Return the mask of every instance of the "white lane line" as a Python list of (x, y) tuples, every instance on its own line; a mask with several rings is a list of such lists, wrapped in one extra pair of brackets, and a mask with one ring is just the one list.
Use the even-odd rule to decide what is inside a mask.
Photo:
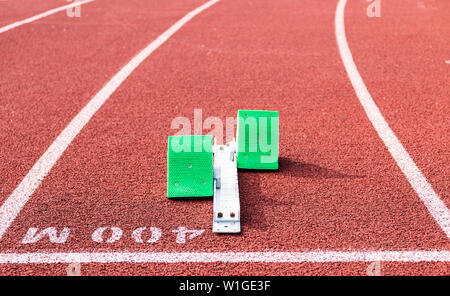
[(450, 240), (450, 214), (449, 210), (428, 182), (392, 130), (391, 130), (371, 96), (365, 84), (358, 71), (349, 48), (345, 33), (344, 16), (345, 7), (347, 0), (340, 0), (337, 5), (335, 17), (335, 33), (341, 58), (357, 96), (368, 117), (375, 129), (399, 167), (432, 216)]
[(92, 117), (107, 100), (111, 95), (121, 84), (149, 55), (165, 42), (184, 25), (201, 12), (220, 0), (211, 0), (190, 12), (178, 21), (140, 52), (126, 65), (100, 90), (59, 135), (47, 150), (34, 165), (18, 186), (12, 193), (0, 208), (0, 240), (11, 224), (34, 192), (40, 185), (42, 181), (72, 141), (89, 121)]
[(238, 263), (243, 262), (282, 263), (316, 262), (316, 263), (337, 262), (371, 262), (375, 261), (406, 262), (450, 262), (450, 251), (384, 251), (362, 252), (317, 251), (307, 252), (192, 252), (182, 252), (178, 253), (158, 252), (139, 252), (135, 253), (127, 252), (76, 253), (8, 253), (0, 254), (0, 264), (61, 263), (115, 263), (119, 262), (130, 263), (141, 263), (146, 262), (169, 263), (193, 262), (197, 263), (226, 262)]
[(40, 19), (56, 13), (67, 9), (70, 8), (84, 4), (86, 4), (96, 0), (83, 0), (81, 1), (75, 1), (74, 3), (63, 6), (56, 8), (50, 10), (24, 20), (18, 21), (0, 28), (0, 34), (12, 29), (20, 26)]

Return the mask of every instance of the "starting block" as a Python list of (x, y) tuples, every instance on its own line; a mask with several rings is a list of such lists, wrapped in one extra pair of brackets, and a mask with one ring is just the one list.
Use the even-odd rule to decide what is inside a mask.
[(168, 159), (167, 194), (168, 198), (207, 197), (213, 196), (213, 233), (237, 233), (241, 232), (240, 221), (240, 206), (237, 169), (251, 169), (274, 170), (278, 169), (279, 136), (278, 131), (279, 124), (277, 111), (270, 111), (238, 110), (237, 141), (233, 140), (225, 145), (216, 145), (210, 135), (186, 135), (169, 137), (168, 144)]

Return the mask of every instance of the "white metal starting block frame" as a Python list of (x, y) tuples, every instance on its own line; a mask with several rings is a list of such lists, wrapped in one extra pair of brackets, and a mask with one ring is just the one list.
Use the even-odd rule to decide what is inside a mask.
[[(174, 148), (173, 143), (179, 143), (179, 139), (175, 136), (169, 136), (168, 152), (167, 197), (171, 199), (190, 197), (209, 197), (213, 194), (213, 233), (241, 233), (239, 190), (238, 183), (238, 167), (242, 169), (267, 170), (278, 170), (278, 111), (248, 110), (238, 110), (238, 121), (236, 134), (240, 144), (238, 145), (235, 139), (224, 145), (217, 145), (217, 139), (214, 139), (211, 152), (212, 135), (183, 135), (183, 145), (187, 143), (187, 148), (193, 148), (194, 151), (181, 149), (185, 154), (177, 154), (179, 148)], [(203, 142), (208, 144), (208, 149), (204, 151), (196, 151), (194, 144), (199, 137), (203, 137)], [(260, 140), (261, 146), (253, 147), (255, 143)], [(246, 132), (247, 126), (252, 129), (253, 133)], [(196, 177), (191, 175), (197, 171)], [(253, 135), (257, 139), (250, 139)], [(251, 147), (257, 148), (253, 152)], [(263, 134), (267, 131), (267, 137)], [(268, 147), (268, 141), (270, 141), (270, 147)], [(195, 154), (189, 153), (202, 152)]]
[(240, 207), (238, 181), (237, 169), (236, 144), (235, 140), (224, 145), (216, 145), (216, 140), (215, 138), (213, 149), (214, 161), (213, 165), (214, 185), (213, 208), (213, 232), (218, 233), (241, 233), (240, 220)]

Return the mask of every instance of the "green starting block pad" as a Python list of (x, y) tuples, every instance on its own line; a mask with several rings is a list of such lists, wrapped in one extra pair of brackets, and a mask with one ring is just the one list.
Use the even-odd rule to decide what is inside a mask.
[(170, 136), (168, 140), (168, 161), (167, 194), (168, 198), (201, 197), (206, 197), (213, 196), (213, 153), (212, 144), (213, 138), (209, 135), (187, 135), (185, 136)]
[(237, 138), (237, 167), (243, 169), (259, 169), (274, 170), (278, 169), (279, 135), (279, 119), (277, 111), (238, 110)]

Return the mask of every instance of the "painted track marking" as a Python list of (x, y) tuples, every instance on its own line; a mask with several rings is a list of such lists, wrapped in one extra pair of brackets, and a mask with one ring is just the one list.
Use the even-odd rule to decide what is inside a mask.
[(18, 21), (0, 28), (0, 34), (20, 26), (40, 19), (56, 13), (67, 9), (70, 8), (91, 2), (96, 1), (94, 0), (84, 0), (80, 1), (75, 1), (74, 3), (52, 9), (24, 20)]
[(181, 252), (177, 253), (163, 252), (138, 252), (134, 253), (128, 252), (74, 253), (24, 253), (20, 254), (8, 253), (0, 254), (0, 264), (20, 264), (43, 263), (70, 263), (74, 262), (83, 263), (141, 263), (145, 262), (152, 263), (171, 263), (192, 262), (196, 263), (229, 262), (233, 263), (248, 262), (277, 263), (289, 263), (310, 262), (314, 263), (339, 262), (371, 262), (375, 261), (406, 262), (450, 262), (450, 251), (440, 250), (442, 251), (394, 251), (350, 252), (328, 251), (296, 252)]
[(117, 73), (111, 79), (89, 102), (72, 120), (69, 124), (59, 135), (37, 162), (34, 165), (17, 187), (3, 204), (0, 209), (0, 240), (34, 192), (40, 185), (57, 161), (73, 140), (93, 116), (123, 82), (150, 54), (163, 44), (184, 25), (201, 12), (219, 1), (220, 0), (210, 0), (187, 14), (163, 33), (140, 52), (126, 65)]
[(336, 10), (335, 17), (335, 33), (341, 58), (356, 94), (368, 117), (375, 129), (399, 167), (434, 219), (450, 240), (450, 214), (449, 210), (428, 182), (394, 133), (390, 128), (370, 94), (363, 80), (358, 71), (349, 48), (345, 32), (344, 15), (345, 7), (347, 0), (339, 0)]

